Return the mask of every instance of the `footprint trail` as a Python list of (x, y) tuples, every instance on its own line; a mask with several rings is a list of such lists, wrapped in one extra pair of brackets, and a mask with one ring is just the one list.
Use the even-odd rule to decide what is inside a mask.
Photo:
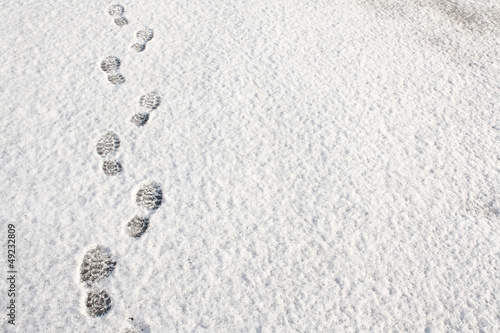
[[(80, 269), (80, 280), (86, 292), (85, 307), (86, 313), (91, 317), (98, 317), (107, 314), (113, 305), (109, 293), (100, 286), (101, 281), (111, 274), (117, 264), (109, 250), (99, 245), (89, 249), (85, 254)], [(163, 201), (163, 192), (161, 186), (155, 182), (147, 182), (139, 187), (135, 195), (135, 201), (139, 207), (147, 210), (136, 215), (127, 222), (126, 227), (127, 234), (134, 239), (142, 237), (149, 227), (151, 215), (160, 207)], [(98, 155), (103, 158), (102, 169), (104, 174), (108, 176), (115, 176), (123, 171), (122, 163), (115, 157), (122, 141), (114, 131), (107, 131), (97, 142), (95, 148)], [(148, 122), (150, 112), (157, 109), (161, 102), (161, 98), (157, 92), (153, 91), (140, 97), (139, 104), (143, 111), (133, 115), (130, 121), (138, 127), (144, 126)], [(125, 83), (125, 78), (119, 71), (121, 64), (120, 58), (113, 56), (109, 56), (101, 61), (100, 68), (103, 72), (108, 74), (107, 80), (114, 85)], [(138, 52), (144, 51), (148, 42), (154, 37), (153, 29), (145, 29), (137, 32), (136, 35), (138, 42), (132, 45), (132, 49)], [(108, 14), (114, 18), (115, 25), (122, 26), (129, 22), (123, 17), (124, 9), (122, 5), (113, 5), (108, 8)], [(130, 317), (128, 324), (120, 332), (133, 333), (146, 332), (146, 326), (140, 325)]]

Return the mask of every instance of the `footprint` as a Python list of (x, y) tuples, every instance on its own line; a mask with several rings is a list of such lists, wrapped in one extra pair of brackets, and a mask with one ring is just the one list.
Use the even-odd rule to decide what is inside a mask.
[(119, 68), (121, 63), (119, 59), (117, 57), (111, 56), (107, 56), (101, 63), (101, 70), (107, 73), (113, 73), (117, 71), (118, 71)]
[(86, 287), (90, 287), (104, 278), (108, 276), (114, 269), (116, 265), (116, 262), (113, 258), (109, 250), (106, 249), (101, 246), (97, 246), (87, 251), (82, 262), (80, 270), (80, 280), (84, 283)]
[(96, 150), (99, 155), (103, 157), (105, 157), (109, 155), (114, 154), (120, 146), (120, 140), (116, 133), (109, 131), (100, 139), (99, 140), (96, 145)]
[(159, 208), (162, 203), (163, 198), (161, 186), (155, 182), (151, 182), (142, 186), (141, 186), (139, 190), (136, 195), (136, 203), (140, 206), (150, 210), (155, 210)]
[(122, 15), (124, 11), (124, 10), (123, 6), (119, 5), (111, 5), (108, 9), (108, 13), (113, 16), (118, 15)]
[(157, 92), (151, 92), (149, 93), (144, 95), (140, 97), (140, 106), (147, 109), (151, 110), (155, 110), (159, 106), (161, 102), (161, 98), (158, 94)]
[(136, 113), (138, 114), (134, 114), (131, 119), (131, 122), (140, 127), (141, 126), (145, 125), (149, 118), (149, 114), (145, 113)]
[(143, 29), (145, 30), (141, 30), (136, 33), (136, 37), (141, 41), (145, 42), (146, 43), (153, 39), (154, 35), (154, 31), (151, 29)]
[(116, 85), (121, 84), (125, 82), (125, 79), (123, 75), (118, 73), (117, 74), (111, 75), (108, 76), (108, 81), (113, 84)]
[(108, 14), (114, 17), (114, 21), (116, 25), (121, 26), (125, 25), (128, 23), (127, 19), (122, 16), (124, 12), (124, 7), (120, 5), (111, 5), (108, 9)]
[[(142, 185), (139, 189), (136, 194), (136, 202), (139, 206), (153, 211), (157, 209), (161, 206), (163, 199), (163, 195), (161, 187), (158, 183), (154, 182), (150, 182)], [(138, 238), (142, 236), (146, 231), (148, 229), (150, 220), (148, 216), (142, 216), (136, 215), (126, 224), (127, 232), (131, 237)]]
[[(101, 246), (96, 246), (85, 253), (83, 261), (80, 268), (80, 279), (86, 288), (94, 288), (99, 281), (108, 276), (114, 270), (116, 263), (109, 250), (104, 248)], [(87, 312), (90, 316), (95, 317), (106, 314), (111, 309), (111, 299), (105, 290), (98, 291), (92, 290), (87, 293), (86, 306)]]
[(121, 172), (122, 171), (122, 167), (120, 163), (118, 161), (114, 160), (107, 160), (109, 161), (104, 161), (103, 164), (102, 168), (104, 173), (109, 176), (112, 176), (117, 174)]
[(127, 230), (128, 234), (132, 237), (137, 238), (141, 237), (145, 232), (147, 229), (149, 225), (149, 218), (147, 217), (142, 217), (136, 216), (130, 220), (127, 224)]
[(159, 96), (157, 92), (150, 92), (140, 97), (139, 103), (141, 107), (145, 108), (148, 111), (134, 114), (130, 121), (139, 127), (145, 125), (149, 119), (149, 112), (156, 109), (160, 105), (161, 101), (161, 97)]
[(121, 61), (116, 57), (112, 56), (108, 56), (101, 62), (100, 66), (102, 71), (109, 74), (108, 77), (108, 81), (115, 85), (124, 83), (125, 79), (123, 75), (119, 73), (118, 74), (119, 67), (120, 69)]
[[(108, 158), (115, 154), (120, 146), (120, 140), (116, 133), (109, 131), (100, 139), (98, 141), (96, 145), (96, 151), (101, 157)], [(105, 160), (103, 162), (102, 169), (104, 173), (109, 176), (113, 176), (119, 174), (122, 170), (122, 166), (120, 162), (116, 160)]]
[(134, 51), (138, 52), (142, 52), (145, 48), (145, 44), (137, 43), (136, 43), (131, 46), (131, 47)]
[(146, 43), (150, 41), (154, 36), (154, 31), (151, 29), (143, 29), (145, 30), (141, 30), (136, 33), (136, 36), (139, 41), (131, 46), (134, 51), (138, 52), (142, 52), (146, 47)]
[(87, 296), (86, 302), (85, 304), (87, 309), (87, 313), (92, 317), (96, 317), (101, 316), (107, 313), (111, 308), (111, 298), (105, 290), (99, 291), (90, 291)]

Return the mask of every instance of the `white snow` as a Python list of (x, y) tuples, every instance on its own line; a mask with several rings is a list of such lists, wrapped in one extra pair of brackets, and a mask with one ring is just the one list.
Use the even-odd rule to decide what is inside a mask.
[[(500, 6), (496, 0), (329, 0), (249, 1), (198, 0), (48, 1), (18, 0), (1, 3), (0, 124), (2, 253), (7, 256), (7, 223), (16, 224), (18, 276), (16, 328), (3, 320), (0, 332), (118, 332), (131, 316), (150, 332), (500, 332), (500, 147)], [(90, 318), (85, 309), (86, 290), (78, 277), (85, 252), (97, 244), (109, 248), (118, 265), (100, 284), (112, 298), (112, 309), (102, 317)], [(138, 187), (152, 180), (163, 188), (163, 204), (152, 214), (148, 230), (137, 240), (127, 234), (126, 223), (144, 210), (134, 202)], [(124, 170), (117, 176), (106, 176), (101, 169), (103, 159), (96, 152), (96, 142), (108, 131), (116, 132), (122, 142), (116, 156)], [(130, 123), (131, 115), (141, 111), (139, 97), (155, 90), (163, 99), (143, 128)], [(110, 85), (99, 63), (108, 56), (119, 57), (125, 84)], [(142, 53), (133, 51), (137, 30), (151, 28), (155, 34)], [(118, 27), (107, 12), (110, 4), (122, 4), (128, 24)], [(6, 279), (1, 277), (0, 305), (7, 314)]]

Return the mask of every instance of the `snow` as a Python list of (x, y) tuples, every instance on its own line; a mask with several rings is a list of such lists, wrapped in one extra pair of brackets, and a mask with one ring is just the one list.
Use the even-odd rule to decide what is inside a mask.
[[(7, 254), (7, 223), (17, 226), (18, 290), (16, 328), (3, 321), (0, 330), (8, 332), (118, 332), (132, 318), (150, 332), (439, 332), (500, 332), (500, 230), (499, 171), (500, 7), (495, 0), (387, 0), (247, 1), (121, 0), (127, 25), (119, 27), (108, 13), (108, 1), (17, 1), (1, 4), (0, 19), (4, 33), (0, 47), (1, 161), (2, 252)], [(98, 244), (109, 249), (117, 263), (114, 271), (99, 283), (112, 299), (112, 309), (104, 316), (91, 318), (84, 307), (88, 290), (80, 280), (80, 266), (87, 251)], [(96, 144), (109, 130), (118, 134), (121, 143), (114, 157), (124, 167), (120, 175), (108, 176), (101, 170), (104, 159), (96, 153)], [(136, 204), (136, 192), (149, 181), (162, 185), (163, 203), (152, 213)], [(144, 126), (137, 127), (129, 119), (142, 110), (139, 97), (155, 91), (163, 98)], [(108, 55), (120, 58), (124, 84), (112, 85), (99, 65)], [(150, 216), (149, 228), (138, 240), (127, 235), (126, 224), (137, 214)], [(142, 53), (133, 51), (137, 31), (148, 28), (155, 32)], [(6, 278), (1, 281), (2, 294), (7, 289)], [(0, 306), (5, 309), (8, 299), (4, 294)]]

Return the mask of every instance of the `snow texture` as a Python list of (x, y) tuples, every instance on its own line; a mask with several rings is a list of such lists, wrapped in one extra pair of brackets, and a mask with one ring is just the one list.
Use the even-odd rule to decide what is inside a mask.
[[(406, 0), (226, 1), (204, 0), (44, 1), (3, 1), (0, 22), (6, 32), (0, 46), (1, 161), (0, 212), (4, 232), (8, 223), (16, 224), (18, 311), (16, 328), (3, 321), (0, 332), (118, 332), (131, 316), (146, 324), (152, 332), (500, 332), (500, 7), (497, 0)], [(98, 283), (108, 297), (92, 297), (87, 308), (88, 290), (80, 280), (80, 267), (84, 253), (96, 243), (109, 248), (118, 264), (111, 275)], [(96, 156), (96, 143), (111, 129), (120, 137), (120, 147), (111, 157), (126, 166), (118, 176), (109, 177), (102, 172), (103, 158)], [(162, 185), (162, 205), (153, 212), (136, 204), (137, 191), (152, 180)], [(163, 100), (144, 126), (138, 127), (129, 121), (133, 114), (151, 111), (137, 104), (142, 95), (155, 90)], [(119, 73), (127, 80), (116, 86), (107, 82), (100, 63), (110, 54), (120, 59)], [(149, 229), (138, 239), (128, 236), (126, 224), (134, 215), (150, 217)], [(130, 47), (145, 27), (155, 30), (145, 52), (135, 53)], [(0, 307), (7, 309), (7, 279), (0, 279)], [(107, 11), (114, 3), (123, 6), (125, 12), (116, 18)], [(126, 17), (129, 23), (118, 27), (112, 20)], [(88, 316), (104, 312), (112, 298), (112, 307), (104, 316)], [(6, 242), (2, 241), (2, 253), (7, 253)]]
[(147, 326), (134, 320), (133, 318), (129, 318), (127, 323), (125, 327), (119, 332), (122, 333), (150, 333), (150, 331)]

